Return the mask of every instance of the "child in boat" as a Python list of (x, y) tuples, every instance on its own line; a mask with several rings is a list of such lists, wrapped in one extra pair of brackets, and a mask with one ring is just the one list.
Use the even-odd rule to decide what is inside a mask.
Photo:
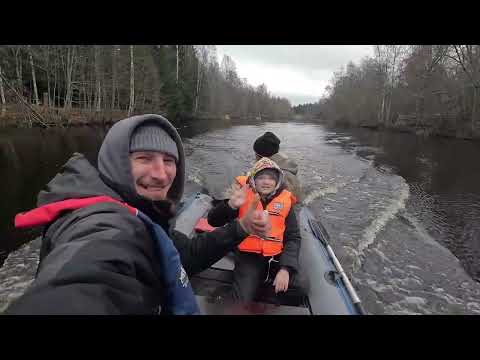
[(274, 278), (273, 283), (275, 293), (287, 291), (292, 278), (298, 271), (298, 261), (301, 239), (294, 209), (296, 198), (286, 188), (282, 171), (275, 162), (268, 158), (261, 158), (246, 176), (238, 176), (231, 192), (230, 198), (221, 202), (208, 213), (208, 223), (212, 226), (219, 227), (238, 218), (242, 218), (255, 198), (255, 194), (259, 194), (260, 200), (257, 209), (264, 210), (263, 216), (268, 216), (272, 227), (269, 236), (263, 239), (253, 235), (248, 236), (238, 246), (235, 253), (235, 266), (233, 274), (233, 297), (239, 302), (250, 302), (254, 300), (257, 290), (262, 282), (267, 282), (270, 278)]

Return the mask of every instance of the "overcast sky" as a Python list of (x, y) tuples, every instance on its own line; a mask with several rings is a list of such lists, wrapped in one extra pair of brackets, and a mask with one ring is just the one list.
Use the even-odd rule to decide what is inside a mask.
[(237, 73), (240, 78), (247, 78), (249, 84), (256, 86), (265, 83), (269, 92), (275, 95), (288, 98), (293, 105), (309, 102), (315, 102), (319, 100), (333, 75), (333, 71), (337, 71), (351, 61), (357, 64), (364, 56), (373, 56), (373, 45), (217, 45), (218, 60), (220, 64), (224, 54), (228, 55), (236, 62)]

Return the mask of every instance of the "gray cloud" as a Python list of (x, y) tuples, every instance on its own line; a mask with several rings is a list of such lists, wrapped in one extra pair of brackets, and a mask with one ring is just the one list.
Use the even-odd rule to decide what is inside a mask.
[[(361, 59), (373, 55), (373, 45), (217, 45), (219, 61), (224, 54), (228, 55), (236, 62), (238, 74), (246, 78), (249, 83), (256, 84), (265, 83), (272, 94), (285, 97), (294, 105), (310, 102), (316, 102), (321, 97), (325, 87), (333, 76), (333, 73), (351, 61), (358, 64)], [(296, 91), (291, 91), (293, 87)]]
[(320, 97), (319, 96), (315, 96), (305, 95), (292, 93), (274, 92), (273, 95), (284, 98), (287, 98), (290, 102), (292, 106), (295, 106), (300, 104), (311, 103), (315, 103), (319, 101)]
[(294, 68), (298, 71), (303, 71), (308, 73), (312, 71), (324, 71), (332, 73), (344, 65), (350, 60), (357, 61), (365, 56), (373, 53), (373, 45), (266, 45), (223, 45), (218, 47), (222, 52), (229, 55), (238, 62), (249, 62), (262, 63), (269, 66), (282, 66)]

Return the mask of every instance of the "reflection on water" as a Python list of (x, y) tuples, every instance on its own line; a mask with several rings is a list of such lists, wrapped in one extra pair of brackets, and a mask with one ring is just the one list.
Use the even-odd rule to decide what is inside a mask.
[(30, 209), (35, 206), (38, 193), (75, 151), (84, 153), (89, 160), (96, 164), (96, 155), (105, 132), (101, 129), (77, 128), (68, 130), (62, 129), (51, 129), (47, 131), (36, 128), (31, 129), (9, 129), (0, 131), (0, 172), (2, 176), (2, 186), (0, 190), (0, 227), (2, 235), (0, 249), (7, 252), (24, 242), (30, 240), (36, 232), (35, 230), (16, 230), (13, 226), (13, 219), (16, 213)]
[(480, 161), (480, 143), (457, 139), (435, 138), (423, 138), (410, 134), (381, 132), (361, 129), (342, 131), (351, 137), (338, 142), (338, 145), (360, 156), (373, 161), (373, 165), (378, 168), (387, 167), (404, 178), (410, 187), (411, 197), (407, 205), (408, 210), (417, 217), (428, 232), (433, 238), (446, 246), (460, 259), (471, 276), (480, 282)]

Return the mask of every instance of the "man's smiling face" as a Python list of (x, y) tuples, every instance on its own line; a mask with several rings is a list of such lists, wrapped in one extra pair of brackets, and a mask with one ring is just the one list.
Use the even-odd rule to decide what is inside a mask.
[(157, 201), (166, 199), (169, 190), (172, 185), (176, 175), (177, 168), (175, 158), (167, 153), (151, 151), (138, 151), (130, 154), (130, 161), (135, 188), (138, 194), (151, 200)]

